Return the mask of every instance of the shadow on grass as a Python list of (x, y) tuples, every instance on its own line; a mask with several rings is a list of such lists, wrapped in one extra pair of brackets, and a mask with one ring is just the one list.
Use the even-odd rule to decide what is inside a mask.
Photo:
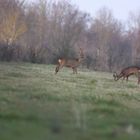
[(11, 121), (15, 120), (18, 121), (38, 121), (41, 120), (37, 117), (32, 115), (25, 116), (15, 113), (5, 113), (7, 114), (0, 113), (0, 120)]
[(30, 77), (20, 72), (15, 73), (17, 72), (10, 72), (12, 73), (8, 73), (4, 75), (10, 77), (15, 77), (19, 78), (19, 77), (23, 78), (27, 77), (26, 78)]
[(110, 115), (114, 115), (120, 112), (124, 109), (126, 108), (121, 104), (118, 102), (114, 100), (108, 100), (102, 99), (98, 99), (94, 101), (94, 105), (92, 110), (90, 111), (93, 113), (106, 114)]

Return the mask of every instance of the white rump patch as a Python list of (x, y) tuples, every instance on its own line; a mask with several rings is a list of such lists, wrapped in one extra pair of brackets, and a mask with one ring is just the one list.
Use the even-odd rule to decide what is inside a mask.
[(61, 59), (59, 59), (58, 62), (61, 63)]

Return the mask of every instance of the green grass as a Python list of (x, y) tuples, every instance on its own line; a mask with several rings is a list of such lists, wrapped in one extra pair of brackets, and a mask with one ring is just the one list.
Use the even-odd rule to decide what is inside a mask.
[(56, 76), (54, 73), (55, 66), (24, 63), (12, 63), (0, 62), (0, 140), (76, 140), (140, 140), (140, 85), (137, 85), (137, 79), (132, 76), (128, 82), (122, 82), (121, 80), (116, 82), (113, 80), (112, 73), (96, 72), (85, 70), (79, 70), (77, 75), (72, 74), (72, 70), (66, 68), (62, 69)]

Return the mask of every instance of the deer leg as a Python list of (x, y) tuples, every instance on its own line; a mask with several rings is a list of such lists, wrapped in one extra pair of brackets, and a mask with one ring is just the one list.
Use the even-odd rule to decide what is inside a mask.
[(72, 67), (73, 71), (73, 74), (75, 74), (75, 69), (76, 68)]
[(140, 82), (140, 77), (138, 77), (138, 85)]
[(128, 81), (128, 77), (130, 76), (126, 76), (126, 81)]
[(138, 71), (138, 84), (140, 84), (140, 73)]
[(122, 82), (125, 80), (125, 76), (122, 78)]
[(75, 72), (77, 75), (77, 68), (75, 68)]
[(77, 74), (77, 68), (76, 67), (72, 67), (73, 71), (73, 74)]
[(61, 65), (57, 65), (55, 69), (55, 74), (57, 74), (59, 70), (60, 66)]

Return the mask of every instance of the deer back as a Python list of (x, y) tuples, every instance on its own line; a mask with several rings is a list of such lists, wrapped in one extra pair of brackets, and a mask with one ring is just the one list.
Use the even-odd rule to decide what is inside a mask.
[(71, 59), (65, 58), (59, 59), (58, 62), (61, 67), (65, 66), (68, 67), (73, 67), (71, 68), (75, 67), (79, 66), (79, 65), (83, 59), (84, 57), (83, 49), (81, 48), (80, 47), (79, 58), (75, 58)]
[(114, 76), (113, 74), (114, 80), (118, 80), (123, 77), (127, 77), (131, 75), (136, 74), (139, 72), (140, 68), (140, 67), (135, 66), (132, 66), (122, 69), (120, 73), (118, 75), (116, 72)]

